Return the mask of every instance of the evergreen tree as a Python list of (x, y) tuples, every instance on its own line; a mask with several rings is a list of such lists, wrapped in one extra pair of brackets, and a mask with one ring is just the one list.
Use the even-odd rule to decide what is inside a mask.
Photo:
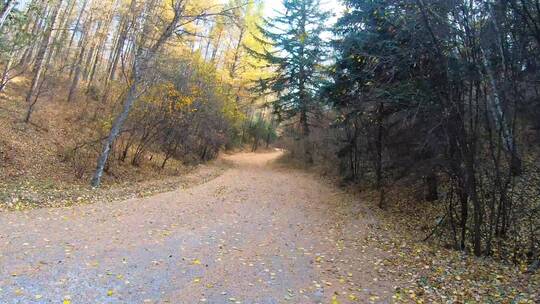
[(316, 107), (316, 99), (322, 80), (322, 72), (321, 63), (325, 61), (325, 47), (321, 35), (325, 30), (325, 23), (329, 17), (329, 13), (320, 10), (320, 0), (284, 0), (283, 5), (285, 10), (273, 18), (264, 21), (264, 26), (258, 28), (263, 37), (257, 37), (258, 40), (266, 45), (263, 52), (249, 50), (252, 55), (267, 62), (273, 68), (275, 73), (268, 77), (259, 79), (257, 89), (266, 93), (273, 93), (278, 96), (273, 102), (274, 110), (280, 121), (294, 119), (298, 124), (305, 142), (305, 160), (309, 163), (313, 161), (309, 145), (310, 125), (310, 115)]

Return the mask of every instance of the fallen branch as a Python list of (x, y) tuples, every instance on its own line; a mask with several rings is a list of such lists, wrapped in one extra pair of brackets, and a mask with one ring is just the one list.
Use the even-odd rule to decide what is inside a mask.
[(444, 223), (446, 218), (448, 214), (449, 213), (446, 213), (436, 226), (432, 229), (431, 233), (427, 236), (426, 237), (423, 241), (424, 242), (430, 239), (436, 232), (440, 226)]

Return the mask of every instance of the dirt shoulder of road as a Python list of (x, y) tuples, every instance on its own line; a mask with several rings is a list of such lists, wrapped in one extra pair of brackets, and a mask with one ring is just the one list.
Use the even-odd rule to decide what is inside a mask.
[[(540, 303), (540, 271), (530, 272), (526, 261), (512, 263), (491, 258), (477, 258), (472, 253), (458, 251), (446, 246), (435, 237), (425, 240), (436, 225), (437, 214), (432, 212), (438, 206), (428, 206), (424, 203), (410, 201), (407, 195), (398, 191), (403, 189), (389, 189), (386, 195), (389, 206), (384, 210), (378, 207), (379, 193), (367, 187), (361, 189), (354, 185), (343, 185), (340, 180), (316, 167), (309, 168), (285, 154), (275, 165), (281, 168), (307, 172), (324, 184), (328, 184), (340, 189), (346, 194), (339, 205), (331, 206), (341, 214), (345, 222), (352, 222), (354, 218), (370, 216), (366, 237), (352, 238), (362, 243), (362, 248), (386, 253), (385, 257), (377, 261), (376, 267), (381, 277), (388, 277), (396, 282), (392, 302), (403, 303)], [(373, 298), (375, 303), (380, 300)]]
[(128, 182), (107, 186), (97, 189), (81, 185), (65, 183), (53, 183), (49, 181), (38, 180), (18, 182), (8, 180), (0, 181), (0, 212), (11, 211), (22, 211), (40, 208), (54, 208), (103, 202), (116, 202), (136, 198), (142, 198), (151, 196), (161, 193), (194, 186), (205, 183), (219, 176), (232, 167), (232, 163), (221, 158), (211, 162), (194, 166), (177, 176), (141, 182)]

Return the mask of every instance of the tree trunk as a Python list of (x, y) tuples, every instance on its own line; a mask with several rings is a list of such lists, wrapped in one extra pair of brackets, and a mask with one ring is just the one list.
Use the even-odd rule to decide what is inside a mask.
[(473, 207), (473, 221), (474, 219), (473, 228), (473, 245), (474, 253), (477, 257), (482, 255), (482, 233), (481, 229), (483, 222), (483, 206), (477, 193), (477, 189), (475, 172), (473, 164), (469, 164), (467, 170), (467, 186), (472, 203)]
[[(128, 29), (133, 26), (134, 18), (130, 21), (129, 16), (125, 16), (121, 22), (120, 27), (116, 41), (114, 50), (110, 52), (109, 62), (110, 62), (105, 80), (105, 85), (104, 92), (101, 99), (101, 103), (106, 103), (109, 98), (110, 92), (111, 81), (114, 81), (119, 60), (120, 60), (121, 54), (124, 49), (125, 43), (127, 36)], [(135, 11), (136, 0), (131, 0), (130, 7), (130, 11), (133, 12)]]
[[(299, 67), (299, 87), (300, 112), (300, 121), (304, 143), (304, 147), (305, 161), (308, 164), (313, 164), (313, 157), (310, 144), (310, 131), (308, 119), (309, 104), (310, 100), (306, 88), (306, 83), (307, 77), (303, 60), (301, 60), (301, 63)], [(300, 33), (303, 35), (307, 35), (307, 20), (305, 3), (302, 1), (302, 11), (301, 9), (302, 16), (300, 26)], [(305, 46), (302, 42), (301, 44), (299, 53), (301, 58), (303, 59), (305, 56)]]
[(425, 196), (426, 201), (431, 202), (438, 200), (438, 178), (436, 173), (435, 172), (431, 172), (426, 178), (426, 198)]
[(157, 41), (148, 51), (145, 56), (142, 47), (138, 50), (134, 60), (131, 76), (131, 84), (124, 102), (123, 109), (119, 116), (115, 120), (97, 163), (97, 167), (91, 182), (92, 187), (99, 187), (105, 166), (110, 154), (111, 148), (119, 133), (125, 121), (128, 117), (131, 109), (139, 94), (138, 87), (141, 83), (142, 79), (141, 73), (145, 71), (153, 61), (158, 51), (172, 35), (176, 29), (181, 17), (181, 13), (183, 12), (185, 3), (179, 0), (173, 4), (174, 16)]
[(239, 38), (236, 45), (233, 61), (230, 70), (230, 76), (233, 81), (236, 75), (237, 66), (239, 61), (241, 48), (242, 47), (242, 43), (244, 39), (245, 32), (245, 28), (242, 27), (240, 33)]
[(215, 44), (214, 49), (212, 53), (211, 62), (214, 63), (215, 63), (217, 54), (218, 53), (221, 41), (223, 31), (222, 29), (219, 33), (218, 38)]
[(77, 89), (80, 78), (82, 67), (81, 67), (85, 52), (86, 48), (86, 43), (83, 42), (83, 44), (75, 66), (73, 79), (72, 83), (70, 87), (68, 98), (68, 103), (72, 102), (77, 91)]
[[(116, 44), (116, 48), (111, 54), (113, 55), (110, 67), (108, 71), (107, 82), (115, 80), (117, 66), (124, 48), (129, 28), (134, 25), (135, 18), (130, 20), (129, 16), (126, 16), (120, 26), (119, 36)], [(130, 4), (130, 11), (134, 13), (136, 5), (136, 0), (132, 0)]]
[(383, 137), (384, 129), (383, 122), (384, 104), (380, 103), (378, 111), (378, 115), (377, 137), (375, 145), (376, 145), (376, 162), (375, 166), (376, 166), (375, 170), (376, 176), (376, 187), (380, 194), (379, 201), (379, 208), (385, 208), (385, 197), (383, 189), (382, 163), (382, 157)]
[(65, 49), (68, 50), (71, 48), (71, 47), (74, 41), (76, 35), (78, 31), (78, 29), (80, 25), (81, 20), (89, 0), (84, 0), (81, 10), (77, 18), (76, 23), (67, 48)]
[(500, 130), (505, 149), (507, 150), (511, 157), (511, 163), (512, 173), (517, 176), (522, 173), (522, 162), (519, 156), (512, 131), (509, 127), (506, 121), (497, 83), (494, 72), (486, 57), (484, 50), (480, 50), (483, 67), (486, 72), (489, 81), (488, 82), (491, 87), (491, 98), (489, 98), (488, 106), (494, 120)]
[(75, 7), (77, 0), (70, 0), (67, 5), (65, 9), (61, 15), (63, 15), (62, 19), (59, 22), (59, 27), (61, 31), (61, 34), (57, 35), (56, 43), (55, 44), (56, 46), (53, 52), (56, 54), (63, 54), (60, 56), (58, 56), (57, 61), (60, 60), (60, 64), (62, 65), (62, 69), (64, 69), (67, 62), (65, 60), (65, 47), (69, 32), (68, 28), (70, 21), (70, 17)]
[[(30, 121), (31, 116), (34, 110), (34, 107), (38, 101), (40, 93), (45, 82), (45, 81), (42, 80), (39, 85), (36, 89), (36, 93), (34, 95), (33, 100), (31, 100), (28, 106), (26, 114), (24, 120), (25, 123), (29, 123)], [(45, 73), (47, 69), (46, 67), (45, 71)]]
[(161, 170), (164, 170), (166, 166), (168, 160), (170, 159), (171, 155), (167, 154), (164, 159), (161, 165)]
[[(44, 19), (47, 18), (41, 18), (42, 16), (46, 16), (47, 8), (45, 0), (36, 0), (32, 3), (36, 8), (35, 12), (31, 7), (27, 11), (27, 15), (31, 16), (32, 21), (32, 26), (30, 32), (31, 37), (38, 37), (39, 30), (43, 30), (41, 27)], [(26, 47), (22, 57), (19, 63), (21, 65), (30, 65), (34, 50), (37, 44), (40, 44), (38, 39)], [(27, 32), (28, 28), (24, 31)]]
[(11, 66), (12, 68), (13, 60), (14, 60), (13, 49), (12, 52), (6, 65), (4, 68), (0, 82), (0, 92), (2, 92), (9, 81)]
[(306, 164), (313, 164), (314, 161), (311, 149), (310, 140), (310, 130), (307, 115), (307, 110), (303, 109), (300, 115), (300, 121), (302, 130), (303, 144), (305, 160)]
[(254, 141), (252, 147), (252, 152), (256, 152), (258, 150), (259, 144), (259, 137), (257, 136), (255, 136)]
[[(45, 65), (44, 62), (46, 52), (49, 48), (53, 27), (55, 23), (62, 1), (60, 1), (54, 8), (51, 17), (50, 22), (46, 30), (39, 50), (36, 56), (36, 60), (33, 71), (33, 75), (30, 88), (29, 89), (26, 98), (26, 103), (32, 106), (36, 103), (33, 100), (34, 95), (39, 83), (41, 75)], [(27, 123), (29, 121), (29, 117), (24, 119)], [(29, 110), (28, 113), (32, 113)]]
[(131, 143), (128, 141), (125, 146), (119, 159), (121, 160), (119, 161), (125, 162), (126, 159), (128, 155), (129, 150), (131, 146)]
[(89, 74), (87, 84), (86, 90), (85, 94), (88, 96), (94, 81), (94, 79), (99, 61), (102, 59), (102, 56), (105, 51), (105, 46), (107, 41), (109, 28), (111, 27), (112, 19), (114, 15), (117, 0), (112, 0), (112, 5), (104, 27), (103, 28), (102, 32), (96, 30), (96, 34), (100, 37), (96, 45), (97, 49)]
[[(94, 17), (90, 16), (89, 20), (86, 20), (83, 30), (82, 36), (80, 39), (80, 51), (72, 70), (73, 78), (72, 83), (70, 87), (68, 98), (68, 102), (72, 102), (75, 96), (82, 71), (82, 66), (86, 51), (88, 43), (89, 31), (93, 22), (93, 18)], [(87, 55), (90, 57), (91, 53)]]
[(461, 208), (461, 221), (460, 225), (461, 231), (460, 250), (464, 251), (466, 248), (466, 234), (467, 230), (468, 214), (468, 197), (466, 193), (465, 189), (461, 188), (459, 190), (458, 188)]
[(134, 103), (137, 98), (138, 92), (138, 84), (139, 80), (136, 78), (133, 82), (130, 87), (124, 103), (123, 109), (119, 116), (115, 119), (108, 137), (105, 143), (102, 151), (97, 163), (97, 167), (94, 175), (90, 184), (94, 187), (98, 187), (100, 186), (103, 173), (106, 164), (113, 144), (121, 130), (122, 126), (129, 115), (130, 110)]
[(0, 11), (0, 29), (2, 28), (9, 15), (15, 6), (16, 5), (16, 1), (14, 0), (6, 0), (8, 1), (4, 3), (4, 5)]

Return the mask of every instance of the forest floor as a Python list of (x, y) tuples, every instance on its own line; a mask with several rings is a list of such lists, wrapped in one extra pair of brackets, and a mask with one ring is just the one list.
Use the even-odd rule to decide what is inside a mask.
[(95, 131), (97, 122), (88, 121), (92, 108), (96, 106), (92, 101), (67, 103), (62, 98), (58, 98), (51, 92), (39, 102), (29, 124), (25, 124), (22, 120), (26, 112), (27, 104), (24, 100), (25, 93), (29, 84), (27, 78), (16, 78), (5, 92), (0, 93), (0, 210), (21, 210), (45, 207), (60, 207), (78, 204), (117, 201), (135, 197), (147, 197), (161, 192), (175, 190), (180, 186), (186, 187), (207, 181), (222, 173), (229, 165), (224, 162), (215, 162), (210, 165), (194, 163), (188, 159), (178, 160), (171, 159), (164, 170), (160, 167), (164, 159), (162, 153), (147, 153), (143, 162), (136, 166), (132, 165), (129, 157), (123, 162), (111, 156), (110, 167), (104, 178), (102, 188), (98, 190), (91, 188), (89, 184), (100, 148), (99, 133)]
[(387, 221), (369, 203), (304, 171), (289, 168), (274, 162), (283, 152), (276, 151), (269, 153), (240, 153), (223, 157), (233, 165), (221, 174), (187, 187), (145, 198), (135, 198), (120, 202), (102, 202), (55, 208), (30, 209), (0, 212), (0, 303), (301, 303), (378, 303), (401, 302), (451, 303), (468, 302), (534, 303), (538, 301), (539, 276), (527, 274), (520, 268), (476, 259), (419, 242), (418, 237), (399, 228), (391, 218)]

